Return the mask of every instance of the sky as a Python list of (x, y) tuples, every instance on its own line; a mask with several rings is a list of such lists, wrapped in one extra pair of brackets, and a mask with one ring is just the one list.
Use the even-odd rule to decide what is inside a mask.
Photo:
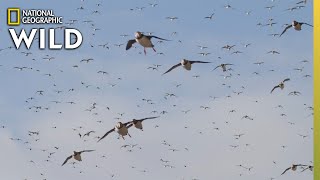
[[(270, 35), (282, 33), (286, 24), (290, 24), (293, 20), (313, 24), (313, 1), (298, 5), (305, 6), (292, 10), (286, 9), (297, 6), (298, 0), (216, 1), (205, 0), (195, 1), (103, 0), (35, 1), (27, 2), (14, 0), (0, 2), (0, 84), (0, 144), (2, 148), (0, 155), (1, 178), (6, 180), (61, 179), (138, 179), (142, 180), (185, 179), (218, 179), (222, 180), (237, 179), (254, 180), (259, 179), (300, 180), (314, 179), (310, 170), (287, 171), (284, 175), (280, 174), (293, 164), (313, 165), (313, 67), (313, 28), (304, 24), (301, 31), (296, 31), (292, 28), (280, 37)], [(82, 45), (74, 50), (39, 50), (36, 39), (29, 50), (23, 46), (17, 51), (11, 39), (6, 22), (6, 11), (8, 7), (18, 7), (22, 9), (53, 9), (55, 15), (63, 17), (64, 26), (78, 29), (83, 35)], [(154, 116), (160, 118), (143, 121), (143, 131), (135, 128), (128, 129), (131, 137), (125, 136), (125, 141), (113, 132), (97, 144), (98, 138), (114, 127), (118, 121), (124, 122)], [(137, 43), (129, 50), (125, 51), (126, 41), (133, 39), (136, 30), (170, 40), (161, 42), (152, 37), (156, 52), (147, 47), (145, 56), (142, 46)], [(211, 62), (207, 64), (194, 64), (189, 72), (180, 66), (165, 75), (161, 75), (182, 59)], [(72, 159), (62, 166), (63, 161), (75, 151), (96, 150), (83, 153), (81, 162)], [(21, 25), (13, 28), (17, 30), (36, 28), (54, 28), (62, 25)], [(271, 95), (270, 90), (286, 78), (290, 78), (283, 90), (276, 88)], [(55, 30), (56, 42), (63, 43), (63, 28)], [(221, 68), (212, 70), (221, 63), (230, 63), (229, 70), (224, 73)], [(222, 49), (227, 45), (235, 45), (231, 50)], [(88, 63), (80, 61), (89, 58), (94, 59)], [(301, 95), (288, 95), (297, 90)], [(82, 137), (88, 131), (95, 131), (88, 136)], [(178, 17), (172, 21), (166, 17)], [(280, 54), (267, 53), (274, 50)], [(204, 18), (213, 14), (212, 19)], [(209, 53), (206, 57), (199, 53)], [(27, 67), (22, 70), (14, 67)], [(29, 131), (40, 133), (32, 135)], [(254, 120), (245, 119), (246, 115)], [(106, 75), (97, 72), (106, 71)], [(73, 25), (70, 20), (77, 20)], [(36, 92), (43, 91), (43, 96)], [(253, 64), (262, 61), (261, 65)], [(202, 50), (199, 46), (207, 46)], [(167, 93), (176, 95), (170, 97)], [(270, 26), (270, 22), (277, 23)]]

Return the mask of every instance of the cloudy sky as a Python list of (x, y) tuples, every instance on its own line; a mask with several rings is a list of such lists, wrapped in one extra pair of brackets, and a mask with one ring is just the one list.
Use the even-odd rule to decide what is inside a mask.
[[(297, 4), (298, 0), (218, 1), (203, 0), (199, 1), (151, 1), (147, 0), (127, 1), (76, 0), (47, 2), (23, 2), (15, 0), (8, 2), (0, 2), (0, 40), (0, 81), (1, 85), (0, 104), (0, 144), (2, 148), (0, 155), (1, 178), (9, 180), (36, 179), (130, 179), (218, 179), (222, 180), (237, 179), (254, 180), (258, 179), (307, 180), (313, 178), (311, 170), (289, 171), (280, 176), (282, 172), (293, 164), (313, 165), (313, 91), (312, 78), (313, 28), (303, 24), (301, 32), (290, 29), (279, 38), (278, 34), (293, 20), (313, 24), (312, 2)], [(79, 29), (83, 36), (82, 46), (75, 50), (38, 50), (38, 40), (34, 41), (30, 50), (23, 48), (15, 49), (6, 24), (6, 7), (19, 7), (23, 9), (53, 9), (56, 16), (63, 16), (64, 27)], [(118, 123), (153, 116), (161, 116), (156, 119), (145, 121), (143, 131), (133, 128), (128, 129), (131, 137), (126, 136), (124, 141), (114, 132), (98, 143), (97, 139)], [(128, 40), (134, 38), (135, 31), (140, 31), (171, 40), (161, 42), (153, 38), (156, 52), (149, 48), (145, 56), (139, 43), (126, 52), (125, 47)], [(161, 75), (172, 66), (180, 62), (184, 58), (190, 60), (207, 61), (211, 64), (193, 64), (191, 72), (179, 67), (165, 75)], [(88, 149), (96, 151), (82, 154), (82, 162), (71, 160), (61, 168), (64, 159), (74, 152)], [(63, 25), (19, 25), (15, 30), (37, 28), (55, 28)], [(63, 43), (63, 28), (59, 28), (55, 31), (57, 43)], [(271, 89), (287, 77), (284, 90), (276, 89), (270, 94)], [(229, 70), (224, 73), (221, 68), (212, 70), (222, 63), (230, 63)], [(231, 50), (222, 49), (227, 45), (235, 45)], [(79, 61), (89, 58), (94, 59), (88, 63)], [(300, 92), (297, 96), (288, 94), (295, 91)], [(87, 136), (82, 136), (91, 130), (96, 131)], [(172, 21), (166, 17), (178, 17)], [(247, 115), (254, 120), (242, 118)], [(276, 50), (279, 54), (267, 53)], [(204, 18), (213, 14), (212, 19)], [(36, 91), (44, 91), (42, 96)], [(97, 73), (104, 70), (107, 74)], [(40, 133), (33, 135), (29, 131)], [(262, 61), (261, 65), (253, 64)], [(176, 95), (170, 97), (167, 93)]]

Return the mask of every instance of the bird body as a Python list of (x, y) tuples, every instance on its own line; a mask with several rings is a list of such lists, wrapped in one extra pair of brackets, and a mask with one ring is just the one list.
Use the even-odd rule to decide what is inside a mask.
[(149, 47), (150, 48), (154, 47), (154, 46), (151, 41), (151, 40), (146, 37), (147, 36), (143, 36), (139, 38), (137, 36), (135, 40), (137, 41), (135, 42), (138, 42), (141, 46), (145, 47)]
[(122, 136), (123, 140), (124, 138), (124, 136), (129, 135), (130, 136), (128, 133), (128, 129), (123, 123), (119, 122), (118, 122), (114, 129), (115, 129), (116, 132), (121, 136)]
[(191, 65), (190, 61), (188, 61), (184, 59), (182, 61), (181, 59), (181, 64), (183, 68), (189, 71), (191, 70)]

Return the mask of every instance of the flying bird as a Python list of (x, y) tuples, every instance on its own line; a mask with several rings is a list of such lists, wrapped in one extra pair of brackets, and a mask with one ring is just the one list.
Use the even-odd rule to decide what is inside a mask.
[(150, 35), (145, 35), (138, 31), (135, 34), (135, 39), (133, 39), (129, 40), (126, 46), (126, 50), (129, 50), (132, 46), (133, 44), (137, 42), (142, 46), (144, 47), (144, 53), (146, 56), (146, 48), (152, 48), (156, 53), (156, 49), (155, 51), (154, 46), (151, 41), (151, 38), (156, 38), (162, 40), (169, 41), (169, 40), (161, 38), (156, 36)]
[(228, 65), (232, 65), (234, 64), (230, 64), (226, 63), (228, 64), (221, 64), (217, 66), (212, 70), (214, 70), (220, 67), (222, 68), (223, 72), (227, 71), (226, 66)]
[(140, 119), (133, 119), (133, 120), (126, 123), (126, 124), (130, 124), (126, 127), (129, 128), (132, 126), (136, 127), (136, 128), (141, 130), (143, 131), (142, 121), (143, 122), (145, 120), (158, 118), (159, 116), (155, 117), (151, 117)]
[(282, 90), (284, 87), (284, 82), (288, 81), (291, 79), (287, 78), (285, 79), (277, 85), (275, 86), (274, 87), (271, 91), (270, 93), (272, 93), (276, 88), (280, 88)]
[(281, 175), (285, 174), (288, 170), (296, 171), (297, 167), (301, 166), (304, 167), (308, 165), (297, 164), (293, 164), (293, 165), (284, 170), (284, 171)]
[(292, 23), (293, 24), (288, 25), (283, 31), (280, 35), (279, 37), (281, 37), (286, 31), (292, 27), (296, 30), (299, 31), (301, 30), (301, 26), (304, 24), (308, 25), (309, 26), (313, 27), (313, 25), (306, 23), (302, 22), (298, 22), (294, 20)]
[(124, 140), (124, 136), (129, 135), (127, 136), (131, 137), (129, 133), (128, 132), (128, 126), (126, 126), (132, 122), (130, 121), (126, 123), (118, 122), (115, 127), (110, 130), (103, 135), (98, 141), (98, 142), (105, 138), (107, 135), (114, 131), (116, 131)]
[(198, 61), (192, 61), (184, 59), (182, 59), (181, 62), (173, 66), (168, 70), (164, 73), (163, 74), (163, 75), (167, 73), (180, 66), (181, 66), (185, 69), (189, 71), (190, 69), (191, 71), (191, 68), (192, 64), (197, 63), (210, 63), (212, 62)]
[(86, 152), (91, 152), (95, 150), (84, 150), (82, 151), (78, 151), (80, 152), (74, 151), (72, 156), (71, 154), (68, 158), (67, 156), (66, 160), (63, 162), (62, 166), (68, 162), (68, 159), (69, 161), (72, 157), (73, 158), (78, 161), (82, 161), (81, 157), (81, 153)]

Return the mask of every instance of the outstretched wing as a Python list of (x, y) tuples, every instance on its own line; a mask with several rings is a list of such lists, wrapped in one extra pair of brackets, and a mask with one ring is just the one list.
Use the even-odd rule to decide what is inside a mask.
[(67, 161), (73, 157), (72, 155), (66, 158), (66, 159), (61, 166), (62, 166), (67, 163)]
[(272, 89), (270, 93), (272, 93), (275, 89), (281, 87), (278, 85), (276, 86)]
[(91, 152), (96, 150), (83, 150), (79, 152), (81, 153), (86, 152)]
[(130, 121), (131, 125), (130, 123), (127, 127), (126, 125), (127, 129), (128, 129), (133, 126), (132, 121)]
[(288, 25), (279, 36), (280, 38), (287, 30), (288, 29), (292, 27), (292, 23), (291, 25)]
[(222, 66), (220, 65), (219, 65), (215, 67), (212, 71), (216, 70), (218, 68)]
[(144, 35), (150, 40), (152, 38), (156, 38), (161, 40), (170, 41), (170, 40), (165, 39), (155, 36)]
[(110, 130), (101, 137), (98, 141), (98, 142), (102, 140), (104, 138), (109, 134), (114, 131), (114, 128)]
[(199, 61), (189, 61), (191, 64), (196, 63), (210, 63), (212, 62)]
[(132, 46), (136, 41), (137, 40), (133, 39), (128, 41), (126, 46), (126, 50), (130, 49)]
[(123, 126), (127, 127), (127, 128), (132, 126), (130, 126), (132, 123), (132, 121), (127, 121), (129, 122), (123, 123)]
[(136, 120), (138, 121), (142, 121), (141, 122), (145, 120), (158, 118), (161, 116), (156, 116), (158, 117), (149, 117), (141, 119)]
[(291, 169), (291, 167), (287, 168), (281, 175), (282, 175), (287, 172), (287, 171)]
[(305, 24), (306, 25), (313, 27), (313, 25), (306, 23), (301, 23), (301, 25)]
[(180, 63), (177, 64), (173, 66), (168, 70), (164, 73), (163, 74), (163, 75), (178, 67), (182, 64)]
[(291, 78), (287, 78), (282, 81), (284, 82), (291, 80), (289, 79)]

